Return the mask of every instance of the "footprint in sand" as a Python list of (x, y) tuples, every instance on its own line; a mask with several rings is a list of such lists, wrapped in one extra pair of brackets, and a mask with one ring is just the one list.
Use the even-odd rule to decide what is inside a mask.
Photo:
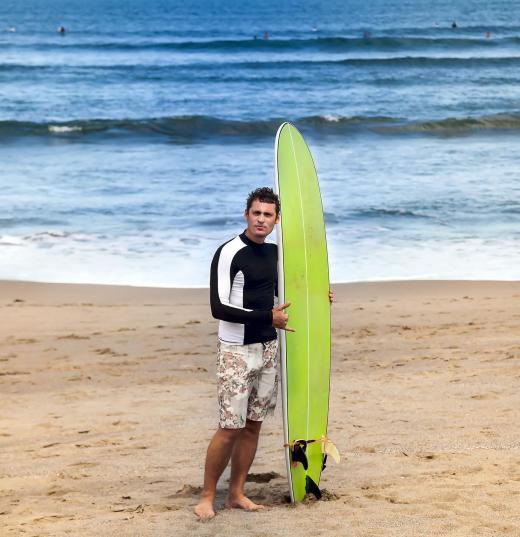
[(159, 512), (174, 511), (178, 510), (183, 509), (183, 507), (163, 504), (152, 504), (154, 505), (147, 506), (147, 510), (150, 510), (154, 512)]
[(70, 377), (66, 379), (67, 381), (74, 382), (85, 380), (92, 380), (92, 377), (83, 375), (78, 375), (76, 376)]
[(184, 484), (177, 492), (173, 494), (168, 496), (168, 498), (186, 498), (194, 496), (199, 496), (202, 490), (202, 487), (198, 487), (187, 484)]
[(430, 453), (418, 453), (417, 452), (416, 457), (424, 460), (432, 460), (436, 458), (436, 457), (434, 454)]
[(94, 467), (99, 465), (99, 463), (91, 462), (86, 462), (80, 461), (80, 462), (69, 464), (68, 467), (87, 468), (89, 468)]
[(45, 494), (49, 496), (61, 497), (67, 494), (75, 491), (70, 489), (66, 489), (54, 488), (54, 487)]
[(73, 521), (74, 517), (71, 517), (63, 515), (45, 515), (47, 516), (43, 516), (36, 518), (33, 519), (33, 522), (55, 522), (59, 520), (60, 519), (68, 518)]
[(86, 340), (91, 338), (88, 336), (82, 336), (75, 334), (72, 334), (74, 333), (66, 335), (57, 337), (56, 339), (59, 340)]
[(267, 483), (274, 479), (282, 478), (282, 476), (276, 472), (266, 472), (264, 473), (252, 473), (248, 474), (246, 481), (250, 482), (259, 483)]
[(21, 338), (17, 339), (10, 337), (6, 339), (11, 343), (16, 344), (33, 344), (38, 342), (38, 340), (33, 338)]
[(26, 375), (30, 375), (30, 372), (22, 371), (7, 371), (3, 372), (0, 372), (0, 376), (9, 376)]
[(484, 400), (497, 399), (497, 396), (495, 392), (491, 392), (493, 393), (482, 394), (478, 394), (471, 396), (471, 399), (478, 400)]
[(139, 513), (143, 513), (145, 509), (145, 505), (140, 504), (135, 507), (127, 507), (116, 505), (111, 507), (110, 510), (113, 512), (128, 512)]
[(101, 355), (109, 355), (113, 357), (123, 357), (128, 355), (125, 353), (119, 353), (110, 348), (100, 348), (98, 349), (94, 349), (94, 353)]

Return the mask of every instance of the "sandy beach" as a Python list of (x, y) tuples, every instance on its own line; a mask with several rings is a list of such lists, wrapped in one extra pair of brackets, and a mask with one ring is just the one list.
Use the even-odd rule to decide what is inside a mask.
[(192, 512), (200, 489), (205, 451), (216, 424), (214, 369), (217, 322), (210, 317), (207, 289), (168, 289), (0, 282), (0, 525), (2, 535), (55, 536), (292, 536), (296, 535), (395, 536), (519, 535), (520, 469), (520, 338), (520, 282), (404, 282), (334, 285), (332, 379), (330, 434), (345, 458), (339, 466), (331, 462), (323, 476), (322, 487), (327, 490), (327, 500), (288, 506), (282, 442), (280, 404), (275, 417), (266, 421), (246, 492), (256, 501), (266, 503), (266, 511), (254, 513), (222, 509), (227, 477), (219, 485), (218, 516), (207, 524), (196, 521)]

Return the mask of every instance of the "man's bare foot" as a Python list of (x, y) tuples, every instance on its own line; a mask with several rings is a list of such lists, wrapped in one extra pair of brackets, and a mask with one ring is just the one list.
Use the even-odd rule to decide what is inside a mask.
[(225, 506), (228, 508), (235, 508), (242, 509), (248, 511), (256, 511), (264, 509), (264, 505), (256, 504), (244, 495), (236, 497), (232, 497), (228, 496), (225, 501)]
[(202, 521), (206, 521), (214, 517), (215, 517), (215, 512), (213, 506), (213, 501), (208, 498), (201, 498), (199, 504), (195, 507), (194, 512), (197, 517)]

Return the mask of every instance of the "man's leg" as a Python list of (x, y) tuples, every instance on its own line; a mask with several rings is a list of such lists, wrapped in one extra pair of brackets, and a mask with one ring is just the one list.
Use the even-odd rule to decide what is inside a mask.
[(247, 510), (255, 510), (262, 509), (264, 506), (256, 504), (244, 495), (244, 487), (248, 473), (256, 453), (261, 425), (262, 421), (254, 421), (247, 419), (245, 428), (241, 430), (240, 434), (236, 440), (232, 454), (231, 463), (231, 472), (229, 492), (225, 503), (229, 507), (241, 508)]
[(256, 510), (264, 507), (254, 503), (244, 495), (244, 486), (248, 472), (255, 456), (261, 427), (264, 418), (275, 409), (278, 381), (277, 365), (278, 365), (277, 355), (278, 341), (274, 340), (263, 344), (257, 351), (261, 353), (260, 359), (262, 364), (249, 398), (246, 425), (236, 442), (231, 461), (231, 475), (229, 492), (226, 502), (228, 506), (242, 508), (248, 510)]
[(217, 482), (225, 469), (233, 452), (234, 447), (243, 429), (229, 429), (219, 428), (214, 435), (208, 447), (205, 465), (204, 484), (199, 503), (195, 508), (194, 513), (202, 520), (213, 518), (215, 514), (213, 503), (215, 498)]

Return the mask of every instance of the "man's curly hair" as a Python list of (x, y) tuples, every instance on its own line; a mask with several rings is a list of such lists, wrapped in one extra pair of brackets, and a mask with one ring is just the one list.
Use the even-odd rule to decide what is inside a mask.
[(280, 202), (278, 197), (271, 188), (267, 187), (261, 187), (249, 193), (247, 200), (246, 209), (246, 213), (248, 213), (252, 205), (253, 201), (257, 200), (264, 203), (271, 203), (275, 204), (277, 216), (280, 212)]

